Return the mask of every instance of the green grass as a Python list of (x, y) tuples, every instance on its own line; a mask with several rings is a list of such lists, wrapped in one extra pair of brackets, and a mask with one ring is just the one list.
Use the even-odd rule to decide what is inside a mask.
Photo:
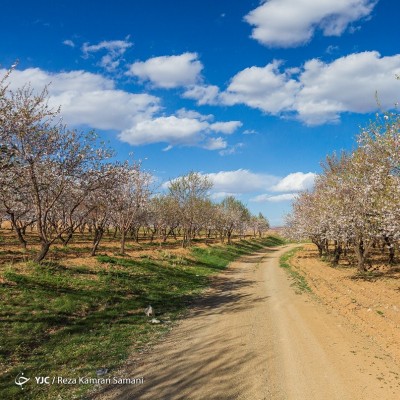
[[(269, 237), (264, 239), (242, 241), (236, 244), (203, 248), (193, 247), (190, 257), (179, 256), (167, 250), (154, 250), (154, 254), (137, 259), (108, 256), (97, 256), (97, 266), (78, 265), (68, 268), (57, 262), (38, 264), (30, 262), (17, 269), (9, 267), (0, 274), (3, 280), (0, 286), (0, 355), (1, 371), (0, 375), (1, 399), (63, 399), (84, 398), (85, 391), (90, 389), (90, 385), (36, 385), (33, 376), (96, 377), (95, 370), (106, 367), (112, 373), (127, 357), (129, 353), (141, 351), (170, 329), (171, 324), (152, 325), (143, 310), (148, 304), (152, 305), (159, 320), (172, 322), (178, 318), (192, 301), (209, 283), (210, 276), (224, 269), (228, 263), (242, 255), (257, 251), (267, 246), (275, 246), (283, 243), (279, 238)], [(32, 380), (22, 389), (14, 384), (14, 379), (21, 372)]]
[(292, 286), (296, 288), (296, 293), (300, 294), (304, 292), (312, 292), (304, 276), (294, 270), (290, 263), (290, 260), (294, 255), (300, 248), (296, 248), (287, 252), (281, 256), (279, 261), (280, 267), (285, 269), (293, 280)]

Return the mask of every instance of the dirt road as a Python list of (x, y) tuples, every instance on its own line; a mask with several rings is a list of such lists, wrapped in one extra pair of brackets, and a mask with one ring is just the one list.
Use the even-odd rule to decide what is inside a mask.
[(212, 287), (193, 309), (188, 318), (184, 320), (158, 345), (119, 376), (124, 377), (144, 377), (144, 385), (116, 385), (103, 390), (95, 399), (210, 400), (246, 399), (251, 400), (273, 399), (324, 400), (378, 400), (400, 399), (400, 367), (374, 343), (350, 327), (342, 317), (330, 314), (326, 308), (308, 294), (296, 294), (285, 271), (278, 267), (279, 256), (289, 249), (289, 245), (246, 257), (235, 263), (216, 279)]

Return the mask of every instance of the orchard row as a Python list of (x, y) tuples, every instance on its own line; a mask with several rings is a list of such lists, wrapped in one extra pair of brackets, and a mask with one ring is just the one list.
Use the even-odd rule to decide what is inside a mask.
[(317, 245), (320, 255), (327, 254), (331, 257), (333, 264), (337, 264), (341, 256), (351, 250), (356, 257), (359, 270), (364, 271), (373, 248), (379, 248), (388, 254), (388, 261), (393, 264), (400, 237), (400, 116), (395, 113), (385, 113), (358, 135), (358, 146), (354, 151), (328, 157), (323, 165), (323, 173), (317, 177), (313, 191), (301, 193), (294, 201), (293, 210), (287, 219), (287, 235), (297, 240), (308, 239)]
[(169, 236), (181, 239), (183, 247), (190, 245), (193, 238), (200, 235), (231, 241), (232, 234), (244, 235), (250, 228), (255, 235), (260, 235), (269, 228), (268, 222), (262, 215), (252, 216), (244, 204), (233, 197), (228, 197), (219, 204), (210, 200), (211, 183), (206, 176), (193, 172), (171, 181), (164, 192), (157, 194), (155, 188), (155, 178), (143, 169), (139, 161), (111, 162), (114, 152), (98, 139), (94, 132), (81, 132), (67, 128), (60, 117), (60, 110), (49, 107), (47, 89), (38, 94), (28, 86), (12, 91), (7, 84), (11, 69), (0, 83), (0, 219), (9, 221), (23, 249), (29, 245), (27, 231), (41, 244), (35, 260), (39, 262), (45, 258), (52, 244), (56, 242), (68, 244), (77, 233), (92, 233), (91, 255), (95, 255), (98, 247), (105, 233), (111, 230), (120, 241), (120, 252), (124, 254), (126, 239), (131, 238), (138, 240), (140, 232), (145, 232), (150, 240), (166, 241)]

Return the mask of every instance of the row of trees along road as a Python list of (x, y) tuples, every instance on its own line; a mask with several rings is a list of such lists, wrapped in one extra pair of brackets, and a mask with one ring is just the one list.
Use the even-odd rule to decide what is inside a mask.
[(112, 231), (115, 238), (120, 240), (120, 252), (124, 253), (127, 238), (139, 239), (139, 231), (144, 232), (150, 240), (166, 241), (168, 237), (182, 237), (182, 246), (189, 246), (193, 238), (202, 234), (230, 242), (233, 231), (243, 236), (250, 228), (256, 236), (261, 235), (269, 228), (268, 221), (262, 215), (252, 216), (244, 204), (233, 197), (228, 197), (219, 204), (212, 202), (209, 195), (212, 185), (206, 176), (193, 172), (171, 181), (166, 194), (156, 194), (154, 188), (155, 177), (143, 170), (140, 162), (132, 160), (124, 162), (110, 162), (115, 152), (99, 141), (95, 132), (81, 132), (69, 129), (62, 122), (59, 109), (50, 108), (48, 104), (48, 93), (46, 88), (39, 94), (28, 85), (13, 91), (7, 85), (11, 70), (0, 80), (0, 220), (9, 220), (23, 249), (29, 245), (27, 237), (35, 236), (41, 247), (35, 258), (38, 263), (45, 258), (52, 244), (60, 242), (67, 246), (77, 233), (93, 235), (91, 254), (95, 255), (103, 236)]
[(317, 246), (320, 255), (329, 255), (334, 265), (338, 263), (341, 256), (346, 255), (349, 250), (355, 254), (359, 271), (367, 270), (368, 259), (373, 248), (380, 248), (382, 252), (388, 252), (388, 262), (393, 263), (396, 249), (399, 245), (400, 235), (400, 116), (395, 113), (386, 113), (360, 132), (358, 139), (358, 147), (350, 153), (343, 152), (340, 156), (328, 156), (323, 166), (323, 173), (317, 177), (313, 191), (301, 193), (294, 202), (292, 213), (287, 218), (287, 235), (295, 240), (309, 239)]

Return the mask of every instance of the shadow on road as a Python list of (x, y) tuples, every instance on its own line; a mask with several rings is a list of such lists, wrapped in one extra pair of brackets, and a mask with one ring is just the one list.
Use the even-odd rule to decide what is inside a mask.
[[(262, 365), (256, 365), (257, 353), (257, 346), (248, 345), (248, 338), (244, 338), (232, 326), (221, 323), (223, 315), (237, 313), (238, 317), (225, 319), (240, 324), (240, 311), (247, 312), (268, 299), (269, 296), (259, 297), (252, 288), (258, 281), (243, 278), (243, 271), (249, 269), (251, 264), (256, 265), (268, 254), (276, 250), (270, 249), (248, 257), (242, 257), (239, 264), (234, 268), (229, 268), (214, 278), (210, 289), (193, 303), (188, 317), (184, 322), (185, 328), (179, 327), (165, 337), (163, 342), (154, 347), (151, 351), (140, 359), (136, 358), (121, 377), (144, 377), (144, 384), (135, 386), (129, 385), (114, 387), (106, 387), (90, 399), (161, 399), (176, 400), (202, 399), (225, 400), (237, 398), (240, 393), (247, 392), (251, 383), (245, 376), (250, 376)], [(206, 391), (213, 387), (212, 394)]]

